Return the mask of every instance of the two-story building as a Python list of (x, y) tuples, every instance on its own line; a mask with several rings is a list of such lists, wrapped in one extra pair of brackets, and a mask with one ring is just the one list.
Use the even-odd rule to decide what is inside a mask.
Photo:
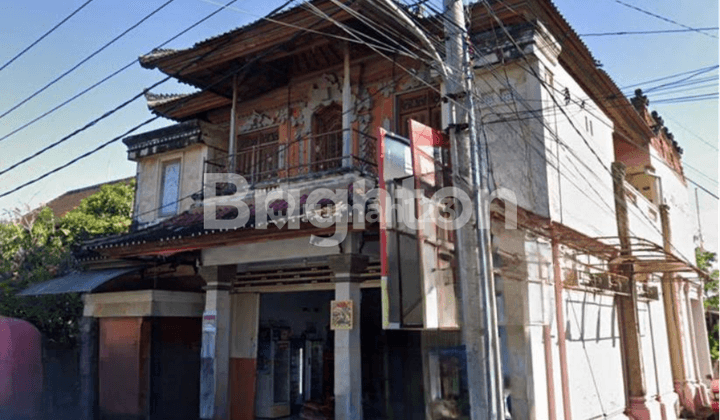
[[(101, 419), (154, 418), (249, 419), (257, 418), (426, 419), (469, 418), (474, 382), (468, 380), (468, 352), (478, 352), (462, 329), (471, 328), (452, 254), (436, 269), (456, 271), (418, 286), (403, 282), (405, 293), (394, 295), (380, 269), (388, 252), (381, 239), (385, 228), (377, 217), (378, 201), (366, 197), (379, 183), (379, 158), (405, 158), (378, 148), (378, 128), (406, 138), (410, 119), (443, 131), (450, 118), (441, 67), (445, 25), (441, 16), (418, 16), (388, 2), (317, 0), (303, 4), (181, 50), (159, 50), (139, 58), (145, 68), (158, 70), (198, 89), (195, 94), (147, 94), (149, 109), (176, 124), (124, 139), (130, 159), (138, 163), (134, 226), (129, 234), (88, 241), (83, 252), (90, 271), (73, 276), (74, 291), (85, 293), (84, 350), (86, 411)], [(712, 375), (702, 311), (702, 276), (689, 262), (693, 256), (688, 199), (679, 148), (641, 94), (630, 102), (596, 61), (550, 0), (475, 3), (467, 9), (479, 133), (487, 144), (491, 187), (513, 193), (492, 203), (492, 243), (504, 396), (507, 413), (514, 419), (677, 418), (681, 414), (702, 415), (709, 404), (707, 386)], [(413, 273), (415, 263), (396, 253), (402, 271)], [(514, 229), (506, 223), (510, 205), (517, 207)], [(453, 163), (463, 172), (468, 155)]]

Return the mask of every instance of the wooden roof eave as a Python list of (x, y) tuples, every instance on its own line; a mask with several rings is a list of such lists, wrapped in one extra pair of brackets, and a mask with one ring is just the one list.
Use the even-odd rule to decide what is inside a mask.
[[(308, 222), (303, 222), (298, 230), (279, 229), (273, 226), (268, 226), (268, 229), (241, 229), (223, 232), (169, 240), (160, 240), (143, 243), (135, 243), (94, 249), (94, 251), (104, 256), (112, 258), (124, 258), (170, 254), (200, 250), (204, 249), (250, 243), (301, 237), (311, 234), (319, 236), (335, 234), (336, 227), (332, 226), (328, 228), (318, 228), (313, 226)], [(348, 232), (362, 231), (363, 229), (358, 229), (349, 224)]]
[[(235, 30), (211, 40), (200, 43), (193, 47), (160, 57), (152, 61), (141, 63), (145, 68), (156, 68), (166, 74), (180, 79), (184, 78), (190, 80), (198, 72), (222, 65), (231, 61), (252, 57), (288, 41), (297, 34), (303, 32), (303, 28), (308, 28), (314, 31), (321, 31), (335, 24), (319, 16), (299, 5), (274, 21), (259, 21), (246, 27)], [(339, 21), (345, 21), (352, 18), (350, 14), (340, 9), (328, 0), (315, 5), (324, 13), (332, 16)], [(193, 60), (199, 60), (193, 64), (187, 65)], [(357, 8), (357, 3), (353, 3), (352, 7)]]
[(153, 106), (148, 105), (149, 109), (154, 113), (173, 120), (182, 121), (189, 119), (201, 113), (225, 106), (231, 105), (231, 100), (224, 97), (208, 91), (204, 91), (190, 97), (182, 97)]

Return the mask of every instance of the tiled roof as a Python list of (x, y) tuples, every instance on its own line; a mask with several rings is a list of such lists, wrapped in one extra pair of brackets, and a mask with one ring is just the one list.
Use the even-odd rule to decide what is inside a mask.
[[(202, 47), (222, 39), (235, 37), (245, 32), (249, 31), (266, 23), (266, 19), (261, 18), (248, 24), (236, 28), (217, 35), (212, 36), (203, 40), (196, 42), (192, 47), (181, 49), (157, 49), (148, 54), (140, 56), (139, 60), (142, 66), (148, 68), (154, 68), (154, 61), (163, 58)], [(305, 7), (303, 4), (301, 4), (277, 13), (271, 17), (275, 20), (281, 19), (289, 14)]]
[(121, 179), (97, 184), (69, 191), (59, 196), (44, 205), (51, 209), (56, 217), (61, 217), (78, 206), (82, 200), (100, 191), (101, 187), (104, 185), (111, 185), (119, 183), (128, 183), (135, 177), (130, 177)]
[[(264, 228), (274, 224), (281, 227), (289, 223), (299, 222), (308, 223), (308, 216), (302, 211), (308, 196), (304, 195), (300, 197), (300, 212), (296, 215), (285, 216), (287, 215), (277, 216), (273, 219), (268, 215), (266, 222), (256, 223), (255, 210), (253, 204), (248, 204), (249, 212), (249, 218), (245, 225), (229, 229), (205, 229), (204, 211), (202, 207), (189, 210), (155, 225), (133, 232), (93, 239), (83, 244), (83, 249), (87, 251), (138, 245), (149, 243), (163, 242), (196, 237), (222, 234), (226, 232), (251, 229), (257, 226)], [(237, 208), (232, 206), (217, 206), (216, 220), (234, 220), (237, 216)], [(285, 200), (277, 200), (269, 205), (268, 213), (273, 212), (281, 212), (289, 207)], [(346, 203), (335, 208), (333, 215), (338, 215), (342, 211), (348, 208)], [(324, 205), (329, 204), (331, 200), (323, 199), (317, 204)]]
[(132, 160), (142, 157), (186, 147), (191, 144), (198, 143), (201, 139), (201, 131), (200, 122), (195, 119), (139, 134), (127, 137), (122, 140), (128, 149), (128, 158)]
[(151, 108), (180, 99), (189, 97), (197, 94), (200, 92), (188, 93), (160, 94), (150, 93), (152, 92), (146, 92), (145, 95), (148, 107)]

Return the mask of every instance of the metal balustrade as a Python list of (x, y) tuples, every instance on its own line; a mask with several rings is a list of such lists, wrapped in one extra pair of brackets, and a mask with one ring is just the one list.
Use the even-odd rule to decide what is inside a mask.
[(234, 160), (236, 166), (230, 170), (231, 160), (227, 152), (219, 149), (213, 149), (215, 157), (204, 161), (204, 173), (235, 173), (243, 176), (251, 186), (267, 184), (315, 175), (320, 176), (324, 174), (354, 170), (371, 175), (377, 175), (376, 138), (355, 130), (351, 130), (352, 152), (348, 155), (342, 155), (343, 129), (332, 132), (307, 136), (294, 140), (280, 139), (266, 143), (247, 146), (240, 144)]

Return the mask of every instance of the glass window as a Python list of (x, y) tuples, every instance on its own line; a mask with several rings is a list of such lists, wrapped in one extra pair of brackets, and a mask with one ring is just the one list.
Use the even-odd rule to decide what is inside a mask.
[(164, 162), (162, 166), (161, 202), (159, 212), (159, 216), (167, 216), (177, 214), (178, 207), (180, 176), (180, 160), (174, 160), (172, 161)]

